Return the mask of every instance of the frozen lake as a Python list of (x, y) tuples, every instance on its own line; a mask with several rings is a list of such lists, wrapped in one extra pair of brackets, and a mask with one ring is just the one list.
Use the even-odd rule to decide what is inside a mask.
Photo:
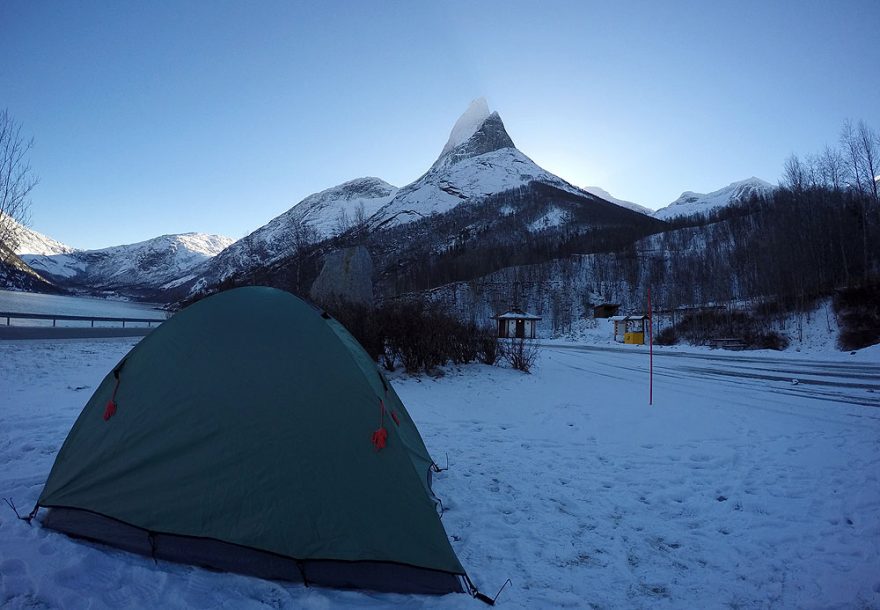
[[(158, 309), (156, 304), (120, 301), (74, 296), (63, 296), (0, 290), (0, 312), (80, 316), (163, 319), (167, 313)], [(13, 319), (9, 322), (14, 326), (52, 325), (51, 320), (19, 320)], [(59, 321), (58, 326), (82, 326), (88, 322), (70, 321)], [(5, 324), (6, 320), (3, 318), (0, 323)]]

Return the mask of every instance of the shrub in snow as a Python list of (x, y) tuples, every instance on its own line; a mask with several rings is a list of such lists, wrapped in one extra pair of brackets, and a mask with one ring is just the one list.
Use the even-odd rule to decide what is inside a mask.
[(732, 310), (707, 310), (684, 315), (674, 326), (665, 328), (655, 336), (655, 343), (659, 345), (672, 345), (682, 341), (695, 345), (709, 344), (712, 339), (727, 338), (737, 339), (748, 349), (765, 349), (782, 350), (788, 346), (788, 340), (781, 334), (769, 328), (770, 315), (756, 315), (748, 312)]
[(498, 361), (500, 356), (499, 349), (498, 340), (495, 335), (494, 329), (490, 328), (482, 328), (478, 337), (478, 357), (481, 362), (488, 365), (495, 365)]
[(499, 359), (493, 329), (478, 326), (474, 323), (465, 323), (434, 306), (418, 300), (385, 303), (373, 309), (364, 306), (335, 298), (320, 304), (353, 334), (372, 358), (379, 361), (386, 370), (393, 371), (398, 363), (409, 373), (433, 373), (438, 367), (449, 363), (462, 364), (478, 361), (493, 364)]
[(860, 349), (880, 342), (880, 283), (868, 286), (840, 290), (834, 297), (834, 308), (841, 326), (841, 330), (838, 342), (841, 350), (851, 350)]
[(502, 360), (506, 362), (514, 369), (529, 373), (536, 361), (539, 354), (539, 349), (536, 343), (521, 338), (515, 339), (500, 340), (498, 343), (500, 350)]

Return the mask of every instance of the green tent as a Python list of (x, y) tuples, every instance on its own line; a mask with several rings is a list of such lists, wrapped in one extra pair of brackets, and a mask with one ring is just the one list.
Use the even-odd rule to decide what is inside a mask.
[(59, 531), (160, 558), (260, 576), (336, 587), (437, 594), (463, 591), (469, 582), (442, 526), (431, 489), (432, 462), (419, 433), (398, 396), (365, 351), (339, 323), (289, 293), (263, 286), (222, 292), (184, 309), (147, 336), (107, 375), (85, 407), (60, 450), (37, 505), (50, 509), (42, 524)]

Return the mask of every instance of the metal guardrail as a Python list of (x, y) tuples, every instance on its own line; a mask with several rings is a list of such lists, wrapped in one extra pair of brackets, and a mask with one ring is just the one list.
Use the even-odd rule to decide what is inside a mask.
[(152, 323), (160, 324), (167, 319), (147, 318), (139, 318), (117, 317), (63, 315), (59, 314), (44, 314), (30, 313), (8, 312), (0, 312), (0, 319), (6, 318), (6, 326), (11, 326), (11, 319), (46, 320), (52, 320), (52, 327), (56, 326), (57, 321), (79, 321), (90, 322), (90, 327), (94, 328), (95, 322), (110, 322), (121, 323), (123, 329), (127, 323), (147, 323), (148, 327), (152, 327)]

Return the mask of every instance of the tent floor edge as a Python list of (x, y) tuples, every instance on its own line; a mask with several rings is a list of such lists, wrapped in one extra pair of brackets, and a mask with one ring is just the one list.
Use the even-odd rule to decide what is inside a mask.
[(270, 580), (283, 580), (315, 586), (394, 593), (442, 595), (467, 592), (462, 582), (463, 575), (399, 563), (379, 561), (301, 560), (214, 539), (149, 531), (85, 509), (65, 507), (47, 507), (47, 511), (41, 522), (42, 526), (70, 536), (103, 544), (144, 556), (178, 563), (196, 565), (212, 570), (237, 573)]

